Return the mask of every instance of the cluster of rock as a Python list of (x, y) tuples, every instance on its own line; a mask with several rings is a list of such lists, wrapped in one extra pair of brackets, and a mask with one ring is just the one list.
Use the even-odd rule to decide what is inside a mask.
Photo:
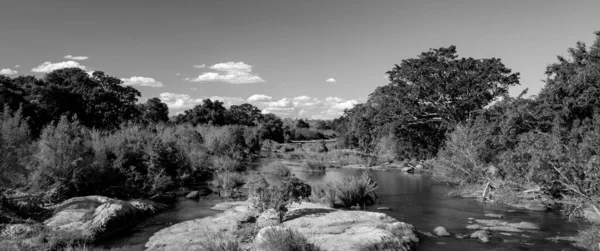
[(393, 247), (397, 250), (412, 250), (419, 240), (413, 226), (396, 220), (388, 215), (381, 213), (358, 211), (348, 211), (338, 210), (318, 204), (304, 202), (291, 205), (286, 213), (282, 215), (272, 209), (261, 213), (254, 206), (253, 198), (247, 201), (222, 203), (212, 208), (223, 212), (215, 216), (183, 222), (161, 230), (153, 235), (146, 244), (147, 250), (193, 250), (202, 249), (207, 241), (218, 233), (220, 238), (233, 239), (240, 239), (239, 234), (243, 228), (254, 229), (260, 229), (254, 237), (252, 242), (242, 243), (244, 249), (253, 250), (265, 240), (264, 236), (270, 231), (285, 229), (293, 229), (306, 238), (308, 242), (323, 250), (362, 250), (375, 247)]
[(46, 231), (50, 236), (46, 237), (57, 243), (66, 242), (93, 242), (113, 235), (134, 226), (142, 220), (166, 208), (166, 205), (146, 200), (138, 200), (124, 201), (101, 196), (87, 196), (85, 197), (75, 197), (65, 201), (53, 207), (53, 212), (52, 216), (40, 224), (12, 224), (4, 226), (0, 231), (0, 246), (11, 246), (17, 241), (28, 243), (32, 246), (44, 246), (43, 239), (36, 235)]

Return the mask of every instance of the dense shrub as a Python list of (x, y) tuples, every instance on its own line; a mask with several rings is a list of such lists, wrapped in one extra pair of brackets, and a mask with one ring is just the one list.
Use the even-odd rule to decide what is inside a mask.
[(311, 185), (306, 184), (296, 177), (287, 177), (277, 185), (265, 186), (257, 188), (256, 192), (258, 196), (257, 205), (258, 208), (263, 211), (269, 209), (274, 209), (279, 212), (283, 212), (287, 211), (287, 205), (292, 202), (297, 202), (303, 199), (307, 199), (311, 194)]
[(243, 174), (236, 172), (232, 172), (227, 171), (223, 172), (219, 172), (215, 173), (213, 177), (212, 184), (217, 187), (222, 189), (227, 190), (235, 188), (241, 186), (245, 181)]
[(269, 174), (270, 173), (271, 173), (280, 177), (287, 177), (291, 175), (291, 169), (281, 162), (272, 162), (265, 166), (265, 168)]
[(88, 193), (93, 191), (95, 181), (98, 181), (97, 177), (98, 171), (93, 165), (94, 152), (91, 143), (91, 134), (85, 127), (81, 126), (76, 119), (71, 122), (64, 115), (56, 125), (51, 124), (43, 130), (38, 144), (38, 148), (34, 157), (32, 183), (39, 191), (51, 191), (55, 198), (62, 198), (75, 196), (82, 193)]
[(322, 161), (310, 159), (305, 161), (304, 161), (302, 165), (303, 170), (307, 172), (325, 172), (326, 168), (325, 164)]
[(370, 205), (374, 203), (377, 197), (375, 192), (377, 189), (377, 183), (371, 179), (368, 171), (364, 171), (360, 177), (349, 175), (338, 181), (334, 181), (330, 182), (325, 185), (317, 186), (312, 190), (311, 199), (316, 202), (323, 203), (328, 205), (344, 207), (350, 207), (358, 205), (361, 206)]
[(27, 161), (29, 160), (33, 150), (29, 127), (22, 115), (22, 108), (13, 113), (6, 105), (3, 111), (0, 115), (0, 183), (0, 187), (13, 187), (17, 185), (25, 185), (27, 182)]

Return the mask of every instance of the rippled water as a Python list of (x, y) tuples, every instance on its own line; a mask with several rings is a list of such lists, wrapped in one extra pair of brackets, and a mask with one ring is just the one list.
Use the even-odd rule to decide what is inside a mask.
[[(560, 236), (570, 236), (576, 234), (578, 227), (577, 223), (571, 222), (555, 212), (536, 212), (524, 210), (509, 212), (510, 208), (496, 204), (478, 202), (474, 200), (446, 196), (451, 187), (443, 183), (433, 181), (429, 176), (418, 174), (410, 174), (394, 171), (372, 171), (372, 176), (379, 186), (378, 192), (379, 197), (378, 204), (369, 207), (366, 211), (378, 211), (376, 207), (390, 207), (392, 211), (381, 211), (399, 220), (412, 224), (419, 230), (425, 232), (433, 232), (434, 227), (441, 226), (446, 227), (450, 233), (457, 233), (466, 234), (474, 231), (464, 228), (469, 222), (468, 218), (484, 219), (484, 213), (500, 213), (506, 216), (504, 220), (511, 222), (529, 221), (540, 225), (541, 230), (513, 234), (509, 236), (494, 232), (494, 236), (499, 236), (488, 243), (482, 243), (476, 240), (464, 239), (457, 239), (453, 237), (437, 238), (423, 236), (417, 250), (578, 250), (565, 243), (555, 243), (545, 239), (549, 237)], [(161, 229), (175, 223), (209, 216), (218, 213), (209, 209), (218, 202), (217, 198), (205, 198), (199, 201), (182, 199), (175, 204), (173, 208), (150, 219), (142, 226), (120, 236), (101, 243), (102, 247), (118, 250), (143, 250), (145, 243), (152, 234)], [(346, 175), (360, 175), (363, 170), (349, 169), (329, 169), (326, 173), (318, 174), (301, 172), (299, 167), (300, 161), (285, 161), (292, 168), (296, 176), (312, 184), (325, 182), (340, 179)], [(250, 166), (251, 170), (261, 171), (264, 165), (270, 161), (264, 159)]]

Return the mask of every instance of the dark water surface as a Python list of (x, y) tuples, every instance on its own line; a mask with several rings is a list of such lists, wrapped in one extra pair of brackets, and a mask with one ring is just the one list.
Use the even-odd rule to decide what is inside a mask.
[[(379, 188), (377, 192), (379, 196), (378, 204), (369, 207), (366, 211), (378, 211), (376, 207), (390, 207), (392, 211), (381, 211), (401, 221), (414, 225), (417, 230), (431, 233), (435, 227), (442, 226), (446, 227), (450, 233), (468, 234), (475, 231), (464, 228), (469, 222), (469, 218), (484, 219), (484, 213), (497, 213), (505, 215), (504, 221), (517, 222), (526, 221), (538, 224), (542, 230), (506, 235), (493, 231), (495, 238), (489, 243), (482, 243), (478, 241), (469, 239), (458, 239), (453, 237), (437, 238), (420, 236), (421, 240), (416, 250), (573, 250), (577, 250), (568, 244), (549, 241), (545, 238), (559, 236), (571, 236), (577, 234), (578, 224), (570, 221), (556, 212), (536, 212), (524, 210), (509, 212), (510, 208), (502, 205), (478, 202), (472, 199), (445, 196), (452, 188), (444, 183), (433, 181), (429, 176), (418, 174), (408, 174), (396, 171), (372, 171), (372, 177), (378, 184)], [(214, 197), (206, 197), (198, 201), (182, 199), (177, 202), (173, 208), (150, 219), (143, 225), (129, 232), (100, 244), (100, 246), (114, 250), (143, 250), (145, 243), (152, 234), (172, 224), (188, 220), (210, 216), (218, 213), (209, 209), (220, 201)], [(328, 169), (326, 173), (319, 174), (300, 172), (300, 161), (284, 161), (287, 165), (291, 167), (297, 177), (311, 184), (321, 183), (340, 179), (347, 175), (360, 175), (363, 170), (351, 169)], [(270, 160), (263, 159), (249, 166), (251, 170), (260, 171)]]

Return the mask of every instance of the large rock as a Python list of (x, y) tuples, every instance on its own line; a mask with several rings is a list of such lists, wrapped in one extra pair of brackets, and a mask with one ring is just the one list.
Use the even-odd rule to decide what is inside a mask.
[(358, 211), (344, 211), (321, 207), (312, 210), (306, 207), (298, 207), (287, 213), (294, 214), (295, 209), (305, 212), (298, 217), (285, 219), (281, 226), (291, 229), (295, 229), (312, 243), (323, 250), (363, 250), (371, 248), (382, 247), (394, 248), (394, 250), (411, 250), (419, 240), (415, 230), (412, 225), (400, 222), (385, 214), (372, 212)]
[(491, 234), (488, 230), (479, 230), (473, 233), (469, 236), (471, 238), (478, 239), (483, 242), (488, 242), (492, 235)]
[(76, 239), (88, 242), (93, 242), (112, 235), (126, 229), (130, 228), (148, 216), (158, 212), (166, 207), (165, 205), (146, 200), (123, 201), (101, 196), (85, 196), (72, 198), (60, 204), (56, 207), (52, 216), (44, 222), (44, 225), (55, 233), (62, 232), (66, 236), (74, 236)]
[(262, 228), (270, 226), (278, 225), (280, 222), (280, 217), (279, 212), (274, 209), (269, 209), (261, 213), (256, 222), (258, 226), (258, 227)]
[(445, 227), (441, 226), (437, 227), (432, 231), (436, 234), (436, 235), (441, 237), (444, 236), (450, 236), (450, 234)]
[(244, 203), (238, 202), (236, 203), (230, 203), (215, 206), (214, 210), (226, 208), (224, 212), (214, 216), (182, 222), (163, 229), (155, 233), (148, 241), (145, 245), (147, 251), (158, 250), (171, 250), (175, 251), (194, 250), (205, 250), (203, 244), (214, 241), (216, 232), (222, 240), (233, 240), (236, 238), (232, 232), (238, 230), (241, 224), (247, 222), (252, 222), (259, 213), (252, 205), (252, 203)]

